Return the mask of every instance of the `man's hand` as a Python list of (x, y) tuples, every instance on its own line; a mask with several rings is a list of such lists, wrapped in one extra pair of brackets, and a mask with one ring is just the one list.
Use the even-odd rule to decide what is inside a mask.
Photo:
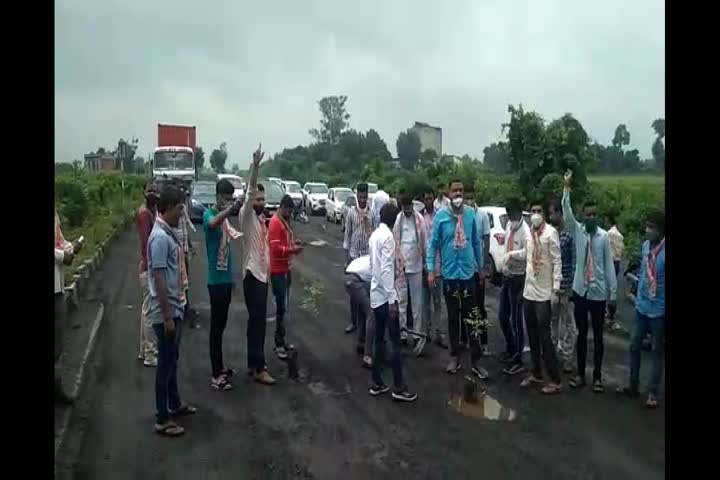
[(429, 272), (427, 276), (427, 280), (429, 288), (434, 288), (435, 284), (435, 276), (434, 272)]
[(63, 263), (66, 265), (70, 265), (72, 262), (74, 258), (74, 253), (71, 251), (67, 250), (64, 252)]
[(572, 171), (569, 169), (565, 172), (564, 177), (564, 184), (566, 188), (570, 188), (571, 186), (573, 175)]
[(175, 331), (175, 324), (173, 320), (171, 319), (165, 319), (163, 323), (164, 323), (164, 331), (166, 336), (170, 338), (174, 337)]
[(72, 243), (72, 252), (73, 254), (77, 254), (81, 249), (83, 244), (84, 243), (76, 241)]
[(262, 150), (262, 143), (260, 143), (258, 148), (253, 154), (253, 165), (258, 166), (262, 160), (264, 156), (264, 152), (260, 151)]
[(558, 291), (554, 291), (552, 294), (551, 299), (551, 306), (553, 310), (558, 306), (559, 302), (559, 293)]
[(399, 303), (395, 302), (389, 305), (389, 312), (390, 318), (394, 319), (398, 317), (398, 304)]

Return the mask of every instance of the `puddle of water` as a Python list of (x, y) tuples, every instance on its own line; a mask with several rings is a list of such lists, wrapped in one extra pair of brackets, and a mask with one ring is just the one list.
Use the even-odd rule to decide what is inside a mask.
[(515, 410), (505, 407), (499, 402), (487, 394), (482, 392), (478, 392), (478, 402), (474, 404), (466, 402), (461, 394), (452, 394), (448, 402), (448, 406), (454, 410), (462, 414), (472, 418), (496, 421), (513, 421), (517, 418)]

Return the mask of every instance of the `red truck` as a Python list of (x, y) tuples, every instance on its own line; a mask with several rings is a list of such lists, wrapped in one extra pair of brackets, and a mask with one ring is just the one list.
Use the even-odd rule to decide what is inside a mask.
[(196, 126), (190, 126), (158, 124), (158, 147), (154, 150), (152, 168), (153, 178), (164, 178), (177, 179), (189, 182), (197, 178), (197, 170), (195, 160), (196, 134)]

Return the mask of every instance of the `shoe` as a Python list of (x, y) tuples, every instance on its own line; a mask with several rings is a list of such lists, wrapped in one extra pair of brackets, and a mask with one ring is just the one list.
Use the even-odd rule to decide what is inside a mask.
[(542, 393), (546, 395), (551, 395), (560, 393), (562, 391), (562, 387), (560, 383), (555, 383), (551, 382), (542, 387), (541, 392)]
[(596, 393), (604, 393), (605, 389), (601, 379), (595, 379), (593, 383), (593, 392)]
[(229, 379), (230, 378), (234, 376), (236, 372), (234, 369), (229, 367), (226, 367), (221, 370), (222, 375)]
[(363, 367), (368, 369), (372, 369), (373, 365), (373, 359), (369, 356), (364, 356), (362, 365)]
[(357, 345), (356, 349), (356, 353), (359, 355), (364, 355), (364, 350), (365, 350), (363, 345)]
[(144, 359), (144, 355), (142, 352), (138, 354), (137, 358), (139, 361), (143, 361)]
[(502, 370), (503, 374), (510, 375), (515, 375), (521, 373), (525, 371), (525, 369), (521, 364), (513, 363), (513, 364), (509, 366)]
[(386, 385), (374, 385), (370, 387), (369, 391), (370, 395), (375, 396), (377, 396), (388, 392), (391, 389)]
[(289, 356), (286, 347), (281, 345), (282, 346), (277, 346), (275, 349), (275, 353), (278, 358), (282, 361), (288, 360)]
[(585, 376), (577, 375), (567, 383), (572, 388), (581, 388), (586, 386), (586, 381), (584, 377)]
[(521, 382), (520, 386), (524, 388), (531, 386), (540, 385), (543, 383), (543, 379), (535, 377), (534, 375), (531, 375), (527, 377)]
[(447, 349), (448, 347), (444, 334), (438, 334), (435, 339), (435, 345), (443, 349)]
[(357, 328), (355, 325), (351, 324), (349, 324), (345, 329), (345, 333), (348, 334), (349, 334), (355, 331)]
[(445, 371), (450, 374), (454, 374), (459, 371), (462, 367), (462, 366), (459, 362), (457, 357), (451, 357), (451, 359), (447, 365)]
[(220, 374), (218, 377), (212, 378), (211, 377), (210, 386), (213, 388), (220, 391), (227, 391), (232, 389), (233, 387), (224, 374)]
[(400, 392), (393, 391), (391, 395), (393, 400), (403, 402), (414, 402), (418, 397), (417, 393), (412, 393), (405, 389)]
[(255, 382), (265, 385), (273, 385), (277, 382), (276, 381), (273, 377), (271, 377), (267, 370), (263, 370), (260, 372), (256, 373), (254, 378)]
[(482, 380), (486, 380), (489, 378), (489, 374), (487, 370), (483, 367), (479, 365), (473, 365), (471, 370), (478, 378)]
[(148, 358), (146, 357), (143, 362), (143, 365), (150, 368), (157, 367), (158, 362), (157, 357), (152, 357)]

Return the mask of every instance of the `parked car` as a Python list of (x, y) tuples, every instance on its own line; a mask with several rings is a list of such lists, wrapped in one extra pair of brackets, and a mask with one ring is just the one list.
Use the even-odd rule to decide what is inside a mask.
[(303, 205), (310, 215), (317, 213), (324, 213), (327, 199), (327, 195), (329, 190), (327, 184), (318, 182), (307, 182), (303, 187), (302, 191), (303, 193)]
[[(245, 197), (245, 183), (242, 177), (232, 174), (218, 174), (218, 181), (222, 179), (227, 179), (232, 184), (234, 188), (233, 199), (239, 198), (243, 199), (243, 204)], [(234, 209), (232, 212), (233, 215), (237, 215), (239, 209)]]
[[(498, 286), (501, 282), (501, 277), (500, 270), (503, 260), (503, 251), (505, 239), (505, 231), (509, 217), (505, 207), (484, 206), (480, 209), (484, 211), (488, 214), (490, 229), (490, 275), (491, 282)], [(529, 219), (530, 215), (529, 212), (523, 212), (524, 219), (529, 226)]]
[(355, 194), (349, 196), (341, 206), (338, 210), (338, 214), (340, 222), (342, 226), (343, 233), (345, 229), (345, 221), (347, 217), (348, 211), (353, 207), (357, 205), (357, 200)]
[(281, 178), (277, 177), (268, 177), (268, 181), (271, 182), (275, 183), (282, 188), (282, 185), (283, 181)]
[(192, 198), (197, 201), (202, 205), (206, 207), (212, 206), (216, 201), (216, 182), (208, 181), (198, 181), (194, 183), (193, 188)]
[(338, 225), (340, 222), (339, 211), (341, 207), (349, 197), (353, 196), (353, 192), (350, 188), (340, 187), (334, 187), (329, 190), (325, 207), (325, 216), (327, 221), (332, 221)]
[(303, 196), (302, 189), (299, 183), (295, 181), (288, 180), (284, 180), (281, 184), (281, 188), (284, 194), (290, 195), (297, 207), (302, 206), (303, 200)]
[(378, 190), (378, 186), (376, 183), (372, 183), (368, 182), (368, 204), (372, 206), (372, 201), (375, 194)]

